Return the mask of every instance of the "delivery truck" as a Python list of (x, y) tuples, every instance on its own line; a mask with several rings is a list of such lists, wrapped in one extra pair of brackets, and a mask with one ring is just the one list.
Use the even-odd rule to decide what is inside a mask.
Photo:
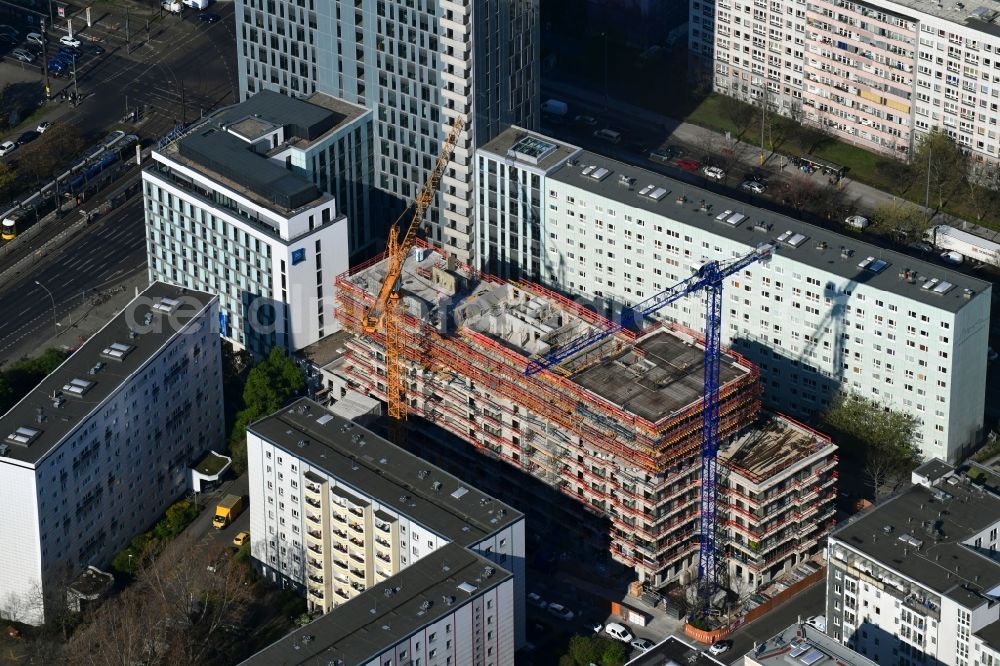
[(213, 522), (213, 526), (217, 529), (223, 529), (232, 523), (242, 512), (244, 508), (244, 501), (242, 496), (232, 495), (226, 495), (217, 506)]

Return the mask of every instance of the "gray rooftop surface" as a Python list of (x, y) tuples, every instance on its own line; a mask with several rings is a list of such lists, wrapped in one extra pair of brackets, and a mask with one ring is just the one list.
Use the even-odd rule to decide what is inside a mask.
[[(131, 376), (136, 372), (174, 336), (175, 331), (167, 325), (172, 320), (181, 328), (203, 311), (217, 296), (159, 282), (155, 282), (126, 306), (124, 310), (93, 335), (62, 364), (0, 419), (0, 444), (8, 444), (7, 458), (33, 465), (38, 463), (72, 432)], [(74, 379), (95, 382), (80, 398), (67, 394), (61, 406), (56, 409), (52, 396)], [(38, 430), (40, 434), (26, 446), (10, 443), (7, 437), (21, 426)], [(169, 316), (158, 313), (151, 307), (162, 298), (183, 299), (185, 304)], [(136, 347), (120, 361), (107, 358), (101, 352), (114, 343), (120, 343)], [(151, 330), (130, 339), (130, 324), (142, 325), (147, 313), (153, 313)], [(103, 363), (103, 368), (93, 375), (89, 372), (97, 363)], [(39, 408), (44, 415), (40, 424), (37, 419)]]
[[(667, 331), (657, 331), (637, 341), (635, 347), (644, 353), (648, 368), (641, 375), (636, 375), (620, 362), (624, 358), (634, 359), (634, 353), (630, 350), (603, 360), (572, 376), (571, 380), (628, 412), (654, 423), (702, 399), (704, 383), (704, 347), (691, 345)], [(720, 367), (719, 385), (722, 386), (748, 373), (749, 369), (739, 365), (733, 357), (724, 355)]]
[[(456, 544), (448, 544), (413, 563), (390, 578), (265, 648), (242, 663), (248, 666), (273, 666), (342, 664), (349, 666), (365, 663), (378, 656), (389, 647), (454, 611), (471, 598), (470, 594), (458, 589), (461, 583), (470, 583), (477, 588), (476, 595), (491, 589), (511, 578), (511, 574), (495, 564)], [(453, 605), (446, 604), (443, 597), (455, 597)], [(424, 611), (420, 608), (424, 602), (430, 602), (430, 608)], [(490, 566), (495, 573), (487, 577), (484, 572)], [(395, 593), (386, 596), (386, 591), (398, 589)]]
[[(320, 93), (315, 94), (305, 99), (292, 97), (268, 90), (262, 90), (244, 101), (224, 108), (211, 116), (211, 123), (215, 125), (230, 125), (238, 123), (247, 118), (255, 118), (266, 123), (287, 128), (294, 138), (307, 142), (316, 141), (331, 130), (365, 113), (366, 109)], [(255, 140), (258, 136), (250, 136), (251, 140)]]
[[(987, 601), (980, 594), (1000, 586), (1000, 562), (978, 553), (962, 542), (1000, 522), (1000, 497), (982, 489), (960, 476), (948, 476), (932, 488), (917, 484), (862, 513), (833, 531), (831, 537), (927, 588), (968, 608), (975, 608)], [(907, 535), (921, 542), (918, 548), (900, 539)]]
[(870, 660), (836, 641), (814, 627), (804, 624), (793, 624), (777, 635), (765, 641), (746, 654), (747, 663), (754, 662), (763, 666), (802, 666), (807, 663), (811, 666), (876, 666), (876, 662)]
[(981, 638), (984, 642), (995, 650), (1000, 650), (1000, 621), (996, 621), (983, 627), (979, 630), (973, 633)]
[[(451, 541), (468, 546), (521, 519), (523, 515), (507, 505), (465, 484), (455, 477), (398, 447), (359, 425), (332, 414), (316, 402), (303, 398), (289, 406), (251, 425), (249, 430), (316, 467), (322, 468), (332, 476), (372, 497)], [(463, 487), (468, 491), (457, 498), (451, 493)], [(355, 434), (362, 435), (363, 442), (352, 441)], [(435, 481), (442, 484), (440, 491), (433, 488)], [(300, 448), (300, 440), (309, 443)], [(328, 417), (323, 424), (318, 419)]]
[(323, 368), (343, 357), (346, 352), (345, 344), (354, 337), (348, 330), (342, 330), (326, 336), (300, 350), (301, 354), (317, 367)]
[[(478, 150), (491, 153), (504, 160), (512, 158), (515, 162), (545, 171), (554, 168), (567, 159), (580, 152), (580, 148), (547, 136), (517, 127), (511, 127), (498, 135), (497, 137), (483, 145)], [(527, 158), (513, 151), (514, 147), (525, 138), (533, 138), (553, 145), (555, 149), (538, 159)]]
[[(756, 207), (650, 171), (584, 150), (576, 159), (578, 163), (574, 166), (568, 162), (550, 173), (549, 178), (642, 210), (646, 210), (746, 245), (748, 250), (766, 241), (777, 245), (777, 255), (838, 276), (948, 311), (959, 311), (968, 301), (962, 293), (967, 287), (977, 294), (991, 287), (989, 283), (952, 270), (946, 267), (866, 243), (857, 237), (838, 233), (761, 208)], [(930, 277), (949, 282), (956, 287), (945, 294), (937, 294), (921, 286)], [(890, 265), (878, 274), (857, 266), (869, 256), (882, 259)], [(796, 248), (775, 240), (786, 231), (801, 233), (808, 238)], [(726, 210), (744, 214), (749, 218), (734, 227), (715, 218)], [(581, 173), (586, 166), (606, 167), (610, 173), (600, 181)], [(650, 184), (668, 191), (658, 201), (638, 193)], [(904, 269), (916, 272), (919, 276), (913, 284), (899, 276)], [(631, 187), (618, 182), (621, 175), (636, 179)], [(765, 234), (752, 228), (761, 223), (772, 226)], [(841, 247), (853, 250), (851, 257), (843, 258)], [(702, 200), (709, 207), (708, 211), (699, 210)], [(687, 197), (683, 205), (676, 202), (679, 196)], [(824, 250), (817, 247), (825, 242)]]
[(916, 468), (913, 473), (920, 476), (928, 478), (932, 482), (936, 481), (947, 474), (953, 471), (953, 467), (942, 460), (938, 458), (931, 458)]
[(627, 662), (625, 666), (661, 666), (674, 665), (695, 666), (724, 666), (724, 662), (718, 660), (701, 650), (693, 647), (675, 636), (671, 636), (644, 653)]

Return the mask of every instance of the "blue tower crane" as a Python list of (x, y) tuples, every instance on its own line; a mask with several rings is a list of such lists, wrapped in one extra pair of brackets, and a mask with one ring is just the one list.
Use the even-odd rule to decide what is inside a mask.
[(709, 261), (698, 266), (692, 276), (622, 312), (620, 323), (611, 323), (599, 330), (580, 335), (569, 342), (530, 362), (525, 372), (530, 375), (549, 368), (589, 348), (625, 328), (638, 327), (645, 317), (682, 298), (705, 290), (706, 299), (704, 381), (702, 415), (699, 576), (698, 581), (699, 592), (706, 605), (717, 589), (716, 550), (717, 464), (719, 420), (719, 380), (721, 353), (721, 332), (722, 296), (724, 281), (729, 277), (760, 261), (767, 261), (776, 249), (772, 244), (764, 243), (746, 255), (728, 262)]

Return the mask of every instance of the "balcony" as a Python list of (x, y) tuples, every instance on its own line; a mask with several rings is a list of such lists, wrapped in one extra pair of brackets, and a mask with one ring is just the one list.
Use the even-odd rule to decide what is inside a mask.
[(307, 577), (311, 584), (323, 585), (325, 579), (321, 576), (313, 575), (308, 575)]
[(339, 538), (345, 540), (348, 538), (346, 531), (338, 529), (334, 529), (333, 532), (334, 535)]
[(387, 548), (391, 548), (391, 543), (388, 541), (377, 536), (376, 536), (374, 540), (380, 546)]
[(365, 574), (363, 570), (353, 568), (349, 570), (350, 574), (362, 580), (365, 580)]
[(391, 576), (390, 572), (380, 568), (376, 568), (376, 574), (384, 578), (387, 578)]
[(310, 596), (319, 600), (323, 600), (324, 596), (322, 591), (315, 588), (309, 588), (309, 594)]
[(336, 559), (335, 558), (334, 563), (337, 567), (347, 570), (348, 569), (348, 565), (346, 561), (338, 560), (340, 559)]
[(362, 556), (358, 555), (354, 553), (349, 553), (349, 557), (353, 560), (361, 564), (365, 564), (366, 559)]
[(350, 599), (350, 597), (348, 593), (340, 589), (336, 589), (336, 594), (346, 600)]
[(350, 513), (360, 518), (363, 518), (364, 514), (363, 510), (359, 508), (355, 507), (352, 507), (348, 509)]
[(333, 516), (336, 521), (342, 524), (346, 524), (347, 522), (347, 517), (339, 513), (334, 513)]
[(365, 591), (366, 587), (364, 584), (356, 583), (351, 583), (351, 587), (355, 590), (360, 593)]
[(314, 495), (320, 495), (321, 489), (319, 485), (306, 482), (305, 487), (307, 492)]
[(308, 545), (308, 550), (318, 555), (322, 555), (323, 552), (321, 547), (316, 545)]
[(386, 533), (390, 533), (391, 529), (389, 525), (388, 524), (379, 522), (380, 523), (376, 523), (376, 528)]
[(322, 542), (322, 534), (320, 531), (307, 529), (306, 531), (307, 537), (318, 542)]
[(333, 545), (334, 550), (346, 554), (348, 553), (348, 550), (346, 546), (342, 544), (338, 543)]
[(321, 502), (315, 498), (306, 497), (305, 500), (307, 504), (315, 508), (321, 508)]
[(317, 525), (321, 525), (322, 521), (318, 515), (310, 513), (307, 513), (306, 518), (311, 522)]
[(309, 566), (316, 569), (323, 570), (323, 566), (322, 562), (311, 558), (307, 560)]
[(349, 526), (351, 530), (352, 530), (360, 534), (364, 534), (364, 528), (360, 523), (356, 523), (352, 522)]
[(366, 546), (364, 539), (359, 539), (355, 537), (350, 537), (349, 539), (350, 543), (358, 547), (362, 548)]
[(376, 557), (381, 560), (388, 563), (391, 563), (391, 558), (387, 555), (381, 552), (376, 552)]

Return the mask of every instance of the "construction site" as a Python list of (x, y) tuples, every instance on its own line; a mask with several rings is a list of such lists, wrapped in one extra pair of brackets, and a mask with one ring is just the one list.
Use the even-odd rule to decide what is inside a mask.
[[(692, 585), (698, 577), (704, 342), (699, 334), (673, 325), (656, 324), (638, 334), (622, 329), (558, 366), (530, 375), (524, 372), (531, 359), (587, 334), (609, 330), (613, 324), (595, 313), (535, 284), (503, 281), (477, 272), (437, 249), (418, 244), (404, 258), (396, 287), (399, 351), (403, 401), (413, 430), (440, 428), (468, 443), (479, 452), (543, 483), (550, 497), (568, 497), (594, 515), (614, 560), (634, 570), (646, 587), (661, 589), (673, 583)], [(717, 558), (721, 584), (733, 591), (755, 590), (816, 553), (833, 524), (837, 451), (828, 438), (783, 416), (760, 411), (758, 369), (733, 351), (723, 350), (719, 376)], [(380, 256), (337, 277), (337, 318), (348, 334), (332, 371), (342, 379), (347, 389), (388, 401), (385, 336), (364, 327), (364, 318), (386, 280), (387, 260)]]

